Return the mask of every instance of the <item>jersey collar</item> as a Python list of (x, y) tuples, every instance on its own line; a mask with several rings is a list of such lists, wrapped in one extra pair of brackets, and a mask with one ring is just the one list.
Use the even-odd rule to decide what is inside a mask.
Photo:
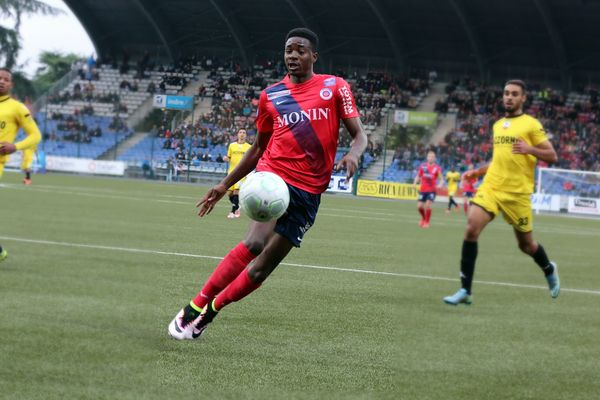
[(503, 117), (506, 119), (512, 119), (520, 117), (526, 114), (522, 112), (521, 114), (516, 115), (512, 116), (506, 115)]
[(6, 95), (4, 96), (0, 96), (0, 102), (3, 102), (9, 99), (10, 97), (10, 95)]
[(293, 83), (290, 78), (290, 77), (289, 73), (288, 75), (287, 73), (284, 79), (284, 83), (297, 87), (308, 84), (309, 82), (313, 82), (316, 78), (318, 74), (314, 73), (313, 72), (313, 76), (308, 80), (304, 82), (300, 83)]

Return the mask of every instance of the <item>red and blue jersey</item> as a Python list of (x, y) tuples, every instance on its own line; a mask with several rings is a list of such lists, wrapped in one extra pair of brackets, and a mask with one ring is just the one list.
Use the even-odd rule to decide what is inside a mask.
[(463, 184), (462, 188), (463, 192), (474, 192), (476, 191), (475, 187), (475, 183), (476, 183), (478, 179), (476, 178), (470, 178), (464, 177), (464, 173), (463, 175)]
[(359, 116), (349, 84), (341, 78), (330, 75), (315, 74), (309, 81), (294, 85), (287, 75), (281, 82), (268, 87), (261, 92), (256, 123), (259, 132), (273, 132), (270, 141), (257, 165), (256, 170), (274, 172), (289, 184), (313, 194), (319, 194), (325, 191), (329, 183), (336, 154), (340, 124), (340, 119), (354, 118)]
[(420, 192), (436, 192), (436, 184), (438, 177), (442, 172), (441, 166), (435, 164), (424, 163), (419, 166), (418, 175), (421, 179)]

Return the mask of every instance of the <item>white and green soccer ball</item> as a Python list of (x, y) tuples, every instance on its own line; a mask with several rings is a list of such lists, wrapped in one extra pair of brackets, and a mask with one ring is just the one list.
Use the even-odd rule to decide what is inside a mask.
[(270, 172), (257, 172), (249, 175), (243, 183), (240, 189), (239, 196), (241, 210), (252, 219), (259, 222), (265, 222), (280, 218), (287, 210), (289, 203), (289, 191), (287, 185), (282, 178), (275, 174)]

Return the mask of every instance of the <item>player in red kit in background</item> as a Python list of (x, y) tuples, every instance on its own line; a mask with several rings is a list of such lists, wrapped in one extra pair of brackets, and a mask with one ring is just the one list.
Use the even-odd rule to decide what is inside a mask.
[(419, 190), (418, 205), (418, 210), (422, 217), (418, 225), (424, 228), (429, 228), (432, 211), (431, 206), (436, 196), (436, 189), (441, 186), (443, 180), (441, 167), (435, 163), (436, 159), (436, 155), (433, 151), (429, 151), (427, 155), (427, 162), (420, 165), (414, 181), (414, 185), (421, 183)]
[(470, 174), (474, 169), (474, 165), (470, 164), (467, 171), (462, 175), (461, 186), (465, 198), (463, 206), (465, 215), (467, 215), (469, 206), (469, 202), (471, 198), (473, 198), (476, 191), (475, 185), (478, 179)]
[(334, 165), (341, 119), (353, 139), (352, 148), (340, 161), (337, 167), (345, 169), (349, 178), (358, 168), (359, 158), (366, 148), (367, 140), (349, 84), (337, 76), (314, 74), (313, 65), (317, 59), (318, 37), (311, 30), (297, 27), (287, 34), (283, 58), (289, 72), (282, 81), (267, 88), (261, 92), (256, 123), (258, 134), (252, 146), (246, 153), (238, 166), (217, 185), (210, 189), (198, 203), (200, 217), (208, 215), (230, 187), (253, 170), (273, 172), (283, 178), (289, 187), (290, 203), (285, 215), (278, 220), (264, 223), (252, 221), (246, 237), (229, 252), (216, 268), (195, 298), (178, 313), (168, 327), (169, 334), (176, 339), (197, 339), (221, 309), (232, 302), (238, 301), (257, 289), (294, 247), (299, 247), (305, 233), (313, 225), (320, 202), (320, 194), (326, 190)]

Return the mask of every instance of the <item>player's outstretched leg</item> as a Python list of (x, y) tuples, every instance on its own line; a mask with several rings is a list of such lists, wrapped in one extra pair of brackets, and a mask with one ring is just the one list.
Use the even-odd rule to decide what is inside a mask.
[(253, 292), (260, 287), (262, 283), (279, 264), (294, 246), (291, 241), (276, 233), (269, 241), (261, 254), (249, 265), (247, 269), (238, 275), (236, 279), (232, 282), (211, 302), (206, 305), (202, 311), (199, 319), (195, 322), (194, 328), (197, 335), (195, 338), (199, 337), (222, 309), (229, 304), (239, 301)]
[(460, 266), (460, 271), (461, 289), (452, 295), (444, 297), (443, 300), (446, 304), (452, 305), (465, 304), (472, 304), (472, 295), (471, 290), (478, 250), (478, 237), (487, 224), (492, 220), (492, 215), (479, 206), (475, 206), (470, 209), (462, 247)]
[(169, 334), (173, 337), (180, 340), (200, 338), (208, 326), (213, 320), (221, 309), (232, 302), (238, 301), (245, 297), (262, 285), (252, 281), (249, 276), (249, 271), (245, 270), (232, 282), (227, 287), (221, 294), (207, 304), (199, 311), (192, 302), (182, 310), (175, 318), (169, 326)]
[(247, 296), (259, 287), (262, 284), (250, 280), (249, 271), (246, 270), (239, 274), (237, 278), (218, 296), (214, 300), (210, 302), (203, 308), (199, 319), (195, 323), (194, 329), (197, 334), (193, 337), (194, 339), (199, 338), (223, 307), (233, 302), (238, 301)]
[[(215, 296), (236, 279), (236, 278), (256, 256), (250, 250), (246, 244), (242, 241), (228, 253), (218, 265), (195, 298), (179, 312), (170, 324), (168, 330), (170, 335), (175, 338), (180, 340), (187, 339), (195, 339), (199, 337), (202, 332), (194, 327), (199, 321), (200, 315), (204, 308), (208, 304), (213, 300)], [(256, 251), (262, 251), (261, 248)]]
[(531, 256), (543, 272), (549, 287), (550, 293), (552, 298), (557, 298), (560, 293), (560, 282), (557, 265), (555, 262), (550, 261), (543, 246), (534, 240), (532, 232), (520, 232), (515, 229), (515, 235), (517, 239), (520, 250)]
[(453, 295), (444, 297), (443, 301), (447, 304), (452, 305), (465, 304), (470, 305), (472, 302), (471, 290), (473, 277), (474, 275), (475, 263), (478, 251), (478, 243), (464, 240), (462, 248), (461, 267), (460, 275), (461, 281), (461, 288), (455, 293)]

